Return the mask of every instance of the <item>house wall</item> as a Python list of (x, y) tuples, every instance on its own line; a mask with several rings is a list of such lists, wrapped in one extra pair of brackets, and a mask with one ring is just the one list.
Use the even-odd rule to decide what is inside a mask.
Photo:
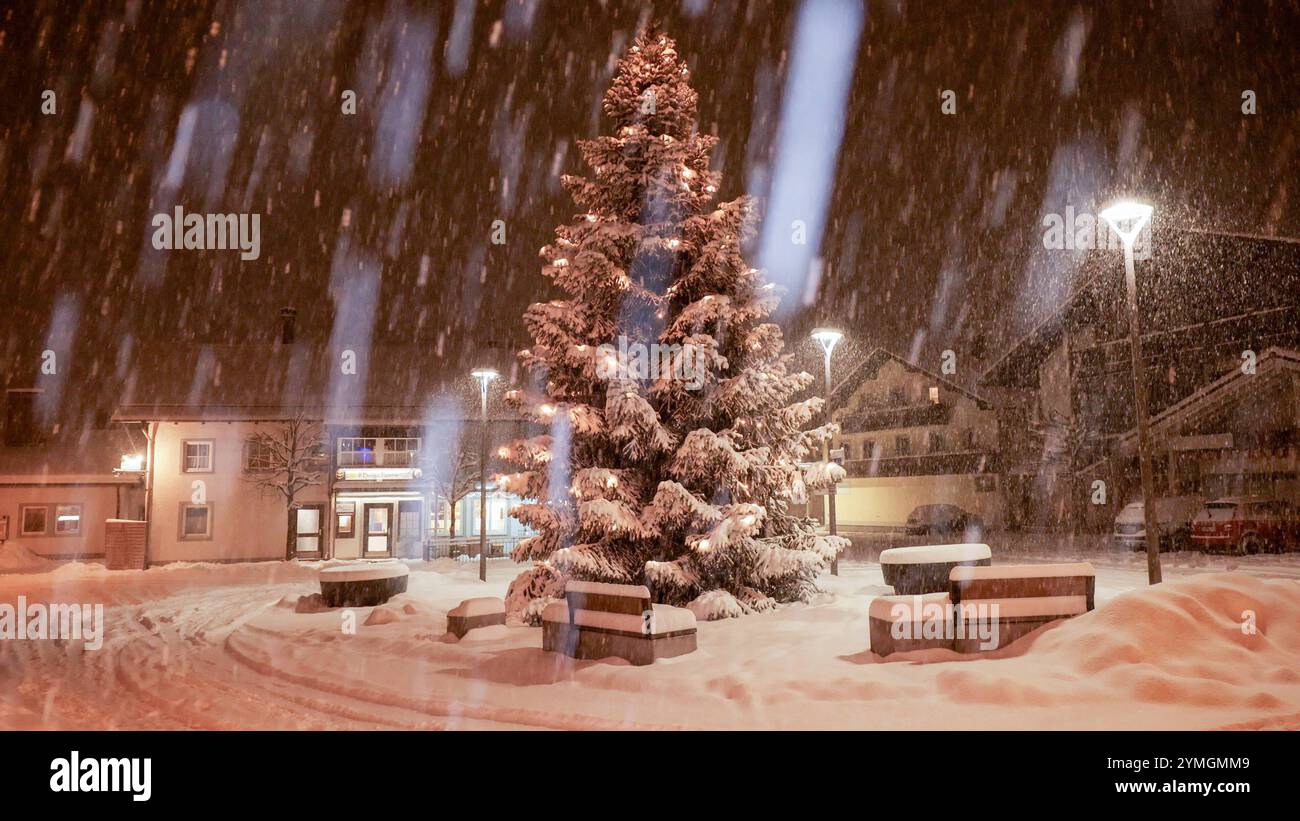
[[(846, 461), (898, 458), (897, 438), (908, 436), (911, 456), (977, 451), (993, 454), (998, 450), (998, 425), (996, 413), (991, 407), (983, 408), (972, 398), (927, 375), (908, 368), (893, 358), (879, 366), (874, 378), (864, 379), (832, 417), (840, 421), (851, 415), (900, 404), (897, 395), (901, 388), (903, 407), (923, 407), (932, 403), (931, 388), (938, 388), (938, 401), (949, 408), (946, 424), (916, 424), (843, 434), (835, 439), (835, 446), (846, 446)], [(846, 524), (902, 524), (913, 508), (923, 504), (952, 503), (981, 516), (991, 527), (1000, 524), (1002, 507), (996, 477), (991, 474), (956, 473), (952, 474), (875, 476), (849, 478), (840, 484), (836, 500), (838, 522)], [(931, 451), (931, 439), (936, 434), (943, 435), (942, 449)], [(970, 448), (964, 443), (964, 431), (972, 431), (974, 442)], [(814, 514), (824, 503), (817, 496), (810, 502)], [(977, 482), (989, 490), (976, 491)]]
[(906, 406), (923, 405), (930, 402), (929, 391), (931, 387), (938, 387), (940, 402), (951, 407), (948, 424), (893, 427), (882, 430), (843, 434), (835, 439), (836, 447), (846, 443), (851, 451), (846, 458), (855, 459), (872, 458), (872, 454), (863, 450), (866, 441), (875, 441), (879, 459), (897, 456), (896, 439), (900, 436), (908, 436), (912, 455), (929, 453), (929, 435), (934, 431), (944, 434), (946, 452), (961, 450), (961, 431), (969, 429), (975, 433), (975, 449), (993, 451), (997, 449), (997, 419), (993, 410), (982, 410), (972, 399), (924, 375), (911, 370), (893, 359), (881, 365), (874, 379), (866, 379), (853, 391), (845, 405), (833, 411), (833, 418), (840, 420), (861, 411), (890, 405), (892, 392), (901, 388)]
[[(119, 492), (123, 495), (124, 503), (128, 492), (125, 488), (119, 491), (119, 485), (37, 485), (0, 485), (0, 516), (8, 516), (8, 543), (15, 543), (37, 554), (50, 558), (98, 558), (104, 554), (105, 520), (119, 516), (118, 503)], [(79, 535), (53, 535), (55, 506), (59, 504), (81, 504), (81, 526)], [(47, 536), (22, 536), (21, 510), (24, 505), (48, 505), (47, 524)], [(123, 507), (120, 516), (134, 516), (137, 512), (132, 508)]]
[[(150, 529), (149, 558), (151, 563), (182, 561), (224, 561), (284, 559), (288, 516), (283, 497), (253, 486), (244, 479), (244, 443), (260, 424), (243, 422), (163, 422), (157, 426), (153, 458), (154, 493)], [(195, 482), (201, 482), (207, 503), (211, 505), (212, 530), (210, 539), (180, 539), (181, 504), (191, 502), (198, 491)], [(212, 472), (186, 472), (182, 470), (182, 443), (187, 440), (210, 440), (214, 443)], [(323, 485), (304, 490), (297, 499), (304, 503), (325, 503), (327, 498)], [(276, 423), (260, 423), (271, 429)]]
[[(904, 523), (913, 509), (924, 504), (953, 504), (978, 515), (991, 527), (998, 527), (1001, 514), (1000, 496), (996, 491), (981, 492), (977, 490), (977, 477), (971, 474), (935, 476), (908, 476), (847, 479), (840, 484), (840, 491), (836, 498), (837, 522), (842, 525), (898, 525)], [(995, 477), (989, 475), (984, 481), (996, 481)]]

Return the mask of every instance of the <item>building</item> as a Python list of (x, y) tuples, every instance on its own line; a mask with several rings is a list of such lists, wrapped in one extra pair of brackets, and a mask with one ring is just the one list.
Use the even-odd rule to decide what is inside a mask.
[(891, 352), (877, 348), (852, 367), (846, 377), (832, 390), (829, 405), (831, 416), (842, 428), (833, 446), (843, 449), (847, 479), (840, 484), (836, 499), (838, 522), (847, 525), (898, 525), (919, 505), (941, 503), (955, 504), (982, 517), (987, 524), (996, 526), (1002, 516), (997, 473), (997, 420), (992, 405), (976, 394)]
[[(1134, 396), (1122, 262), (1117, 252), (1097, 251), (1087, 254), (1079, 270), (1078, 284), (1066, 301), (1017, 342), (981, 377), (978, 387), (998, 405), (1001, 463), (1010, 526), (1108, 530), (1118, 507), (1141, 496), (1135, 449), (1123, 445), (1135, 427)], [(1270, 348), (1300, 348), (1300, 242), (1163, 228), (1153, 237), (1151, 259), (1137, 263), (1138, 306), (1142, 330), (1143, 369), (1153, 418), (1197, 395), (1226, 374), (1259, 363)], [(1154, 462), (1157, 488), (1177, 487), (1180, 458), (1170, 461), (1167, 454)], [(1242, 412), (1232, 422), (1235, 441), (1253, 440), (1251, 413)], [(1184, 442), (1174, 450), (1192, 449), (1192, 442)]]
[[(466, 377), (449, 391), (440, 368), (419, 366), (428, 359), (427, 351), (411, 347), (376, 345), (357, 350), (327, 343), (301, 344), (287, 331), (277, 343), (265, 345), (188, 345), (160, 352), (127, 388), (112, 417), (115, 423), (144, 432), (143, 476), (148, 562), (400, 557), (421, 557), (429, 541), (447, 533), (453, 503), (457, 508), (457, 536), (478, 535), (477, 453), (479, 428), (477, 391)], [(505, 514), (518, 500), (488, 484), (488, 536), (497, 550), (504, 550), (528, 531)], [(525, 422), (493, 405), (489, 423), (490, 457), (499, 443), (528, 434)], [(457, 458), (465, 448), (474, 454), (472, 461)]]
[(142, 432), (119, 427), (58, 435), (43, 433), (43, 427), (30, 424), (32, 400), (40, 393), (33, 389), (16, 389), (7, 393), (0, 451), (0, 547), (11, 542), (40, 557), (51, 559), (96, 559), (105, 556), (105, 520), (116, 518), (133, 518), (143, 514), (144, 496), (139, 464), (122, 460), (123, 454), (131, 454), (143, 439)]
[[(1151, 448), (1166, 480), (1160, 490), (1171, 496), (1196, 495), (1208, 500), (1226, 496), (1259, 496), (1300, 502), (1300, 350), (1273, 348), (1263, 352), (1252, 369), (1236, 368), (1152, 417), (1149, 428)], [(1136, 432), (1131, 430), (1118, 437), (1112, 459), (1123, 463), (1132, 458), (1136, 448)], [(1099, 465), (1087, 469), (1100, 474), (1107, 466)]]

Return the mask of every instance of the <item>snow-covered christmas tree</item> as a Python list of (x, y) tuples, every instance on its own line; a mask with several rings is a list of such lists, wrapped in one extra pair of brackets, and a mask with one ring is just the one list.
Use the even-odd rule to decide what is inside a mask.
[(746, 197), (714, 205), (721, 176), (707, 167), (717, 138), (695, 132), (696, 96), (672, 40), (653, 31), (640, 36), (620, 64), (602, 105), (615, 133), (578, 144), (593, 175), (563, 178), (581, 213), (541, 250), (544, 272), (568, 297), (530, 306), (524, 317), (535, 343), (519, 355), (534, 387), (507, 393), (507, 399), (550, 433), (503, 446), (498, 455), (521, 470), (498, 478), (504, 488), (529, 500), (511, 513), (538, 533), (518, 544), (514, 559), (535, 564), (511, 583), (508, 607), (517, 613), (561, 595), (565, 578), (647, 584), (661, 602), (686, 603), (707, 619), (732, 616), (803, 598), (813, 591), (815, 578), (847, 540), (816, 534), (812, 521), (790, 513), (811, 487), (821, 487), (844, 476), (836, 465), (799, 466), (834, 432), (830, 424), (803, 430), (821, 410), (821, 398), (791, 401), (810, 387), (811, 375), (790, 371), (780, 328), (764, 321), (778, 305), (778, 294), (742, 256), (742, 246), (755, 230), (752, 202)]

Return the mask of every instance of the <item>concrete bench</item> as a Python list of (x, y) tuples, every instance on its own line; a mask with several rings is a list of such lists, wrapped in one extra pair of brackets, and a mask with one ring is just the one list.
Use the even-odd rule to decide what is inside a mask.
[(624, 585), (571, 581), (566, 584), (565, 599), (551, 603), (543, 612), (543, 650), (562, 653), (577, 659), (598, 659), (612, 656), (625, 659), (636, 665), (652, 664), (657, 658), (667, 658), (692, 652), (697, 649), (695, 615), (688, 609), (651, 603), (649, 590), (644, 585)]
[(954, 650), (965, 653), (1003, 647), (1046, 624), (1091, 611), (1095, 606), (1095, 571), (1089, 563), (1059, 563), (1053, 564), (954, 567), (950, 574), (950, 597), (953, 604), (955, 633)]
[(931, 593), (922, 595), (900, 595), (875, 597), (869, 606), (869, 626), (871, 650), (878, 655), (885, 656), (898, 652), (933, 649), (953, 649), (951, 601), (947, 593)]
[(494, 597), (477, 597), (462, 601), (459, 605), (447, 612), (447, 631), (461, 639), (471, 630), (481, 627), (504, 624), (506, 620), (506, 613), (503, 599)]
[(367, 562), (329, 567), (320, 571), (319, 580), (323, 604), (329, 607), (348, 607), (375, 606), (383, 603), (396, 594), (406, 592), (407, 588), (409, 571), (404, 563), (392, 561)]
[(896, 594), (912, 595), (947, 592), (949, 585), (949, 573), (954, 567), (979, 565), (986, 566), (991, 564), (991, 552), (987, 544), (946, 544), (893, 548), (881, 551), (880, 562), (885, 583), (892, 586)]

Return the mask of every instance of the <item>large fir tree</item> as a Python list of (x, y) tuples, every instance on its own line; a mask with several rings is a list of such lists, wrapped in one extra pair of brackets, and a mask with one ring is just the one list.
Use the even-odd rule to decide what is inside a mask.
[[(561, 594), (565, 578), (648, 584), (659, 601), (687, 603), (707, 619), (735, 615), (806, 597), (817, 575), (846, 541), (815, 534), (812, 521), (791, 515), (790, 504), (804, 501), (806, 487), (821, 487), (843, 475), (841, 468), (820, 463), (802, 470), (800, 460), (817, 453), (831, 426), (803, 429), (821, 409), (821, 398), (791, 402), (811, 385), (808, 373), (790, 373), (780, 328), (764, 321), (778, 304), (776, 289), (742, 258), (742, 245), (755, 231), (750, 198), (713, 205), (720, 177), (707, 166), (716, 138), (695, 132), (696, 96), (672, 40), (652, 31), (640, 36), (620, 64), (602, 105), (616, 132), (578, 144), (592, 176), (563, 178), (581, 213), (541, 250), (545, 273), (568, 297), (530, 306), (524, 317), (535, 343), (519, 355), (534, 387), (506, 395), (525, 415), (548, 426), (549, 434), (508, 444), (498, 454), (521, 470), (499, 478), (505, 487), (529, 500), (511, 513), (539, 534), (521, 542), (513, 555), (535, 565), (512, 582), (508, 604), (516, 612)], [(646, 362), (665, 365), (646, 379)]]

